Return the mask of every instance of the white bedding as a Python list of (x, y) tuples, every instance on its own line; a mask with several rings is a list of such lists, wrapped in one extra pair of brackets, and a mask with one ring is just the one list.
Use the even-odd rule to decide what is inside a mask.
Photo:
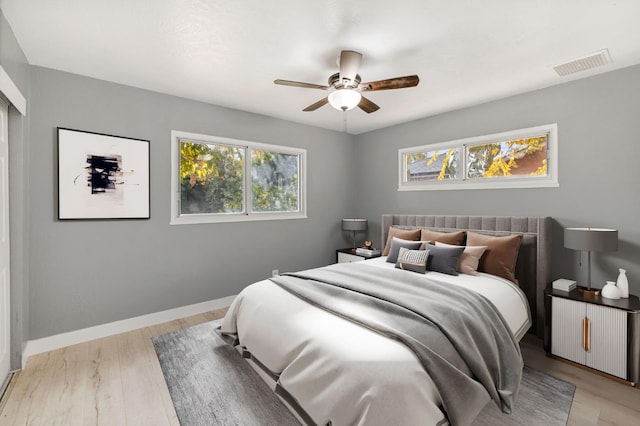
[[(453, 276), (437, 272), (429, 271), (425, 274), (427, 278), (449, 283), (473, 290), (481, 294), (490, 300), (499, 310), (509, 325), (512, 332), (519, 341), (531, 325), (530, 310), (524, 294), (518, 287), (506, 279), (485, 273), (479, 273), (476, 276), (464, 274)], [(393, 269), (396, 264), (386, 262), (386, 257), (381, 257), (365, 261), (369, 265)]]
[[(413, 353), (402, 344), (308, 304), (268, 280), (264, 280), (246, 287), (233, 302), (222, 324), (222, 332), (237, 333), (242, 344), (270, 371), (280, 375), (279, 382), (297, 401), (316, 424), (324, 425), (331, 421), (332, 425), (429, 424), (446, 424), (446, 418), (439, 408), (441, 401), (439, 393)], [(475, 290), (491, 300), (502, 313), (514, 334), (519, 338), (523, 336), (530, 324), (527, 302), (521, 291), (510, 282), (488, 274), (451, 276), (435, 272), (427, 272), (426, 277)], [(393, 268), (394, 264), (388, 263), (382, 257), (364, 262), (372, 267)]]

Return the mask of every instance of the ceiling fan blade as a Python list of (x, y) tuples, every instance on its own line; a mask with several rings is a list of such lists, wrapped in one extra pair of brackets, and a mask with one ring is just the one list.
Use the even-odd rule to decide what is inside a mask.
[(311, 88), (315, 89), (328, 90), (329, 86), (320, 85), (316, 84), (308, 83), (293, 81), (287, 80), (277, 79), (273, 81), (275, 84), (289, 86), (305, 88)]
[(359, 85), (360, 90), (365, 91), (369, 91), (386, 90), (404, 88), (417, 86), (419, 82), (419, 77), (416, 75), (411, 75), (409, 76), (399, 77), (388, 79), (371, 82), (363, 83)]
[(325, 97), (303, 109), (303, 111), (307, 112), (314, 111), (328, 103), (328, 97)]
[(352, 86), (358, 72), (359, 67), (362, 59), (362, 54), (358, 52), (346, 50), (341, 51), (339, 66), (340, 64), (340, 81), (343, 82), (346, 80), (349, 80), (348, 85)]
[(379, 106), (363, 96), (362, 96), (360, 101), (358, 105), (358, 107), (367, 113), (371, 113), (377, 111), (379, 108)]

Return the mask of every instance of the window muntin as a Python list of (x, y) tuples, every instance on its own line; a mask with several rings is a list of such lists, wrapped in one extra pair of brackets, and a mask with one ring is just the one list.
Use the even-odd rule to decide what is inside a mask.
[(172, 209), (171, 224), (302, 218), (306, 216), (306, 182), (305, 178), (306, 150), (267, 144), (173, 131), (172, 136)]
[(432, 190), (455, 189), (529, 187), (549, 187), (558, 186), (557, 175), (557, 124), (551, 124), (537, 127), (466, 139), (399, 150), (399, 190)]

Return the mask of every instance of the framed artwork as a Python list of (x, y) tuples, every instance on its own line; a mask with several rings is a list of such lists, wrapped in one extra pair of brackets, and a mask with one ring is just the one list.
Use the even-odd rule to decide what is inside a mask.
[(149, 141), (63, 128), (58, 127), (58, 216), (60, 220), (89, 219), (150, 219), (150, 196)]

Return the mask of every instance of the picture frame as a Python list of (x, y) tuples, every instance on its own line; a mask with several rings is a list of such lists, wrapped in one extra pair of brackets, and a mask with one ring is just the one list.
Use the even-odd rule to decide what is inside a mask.
[(58, 147), (58, 220), (150, 219), (150, 141), (125, 137), (58, 127), (57, 131)]

